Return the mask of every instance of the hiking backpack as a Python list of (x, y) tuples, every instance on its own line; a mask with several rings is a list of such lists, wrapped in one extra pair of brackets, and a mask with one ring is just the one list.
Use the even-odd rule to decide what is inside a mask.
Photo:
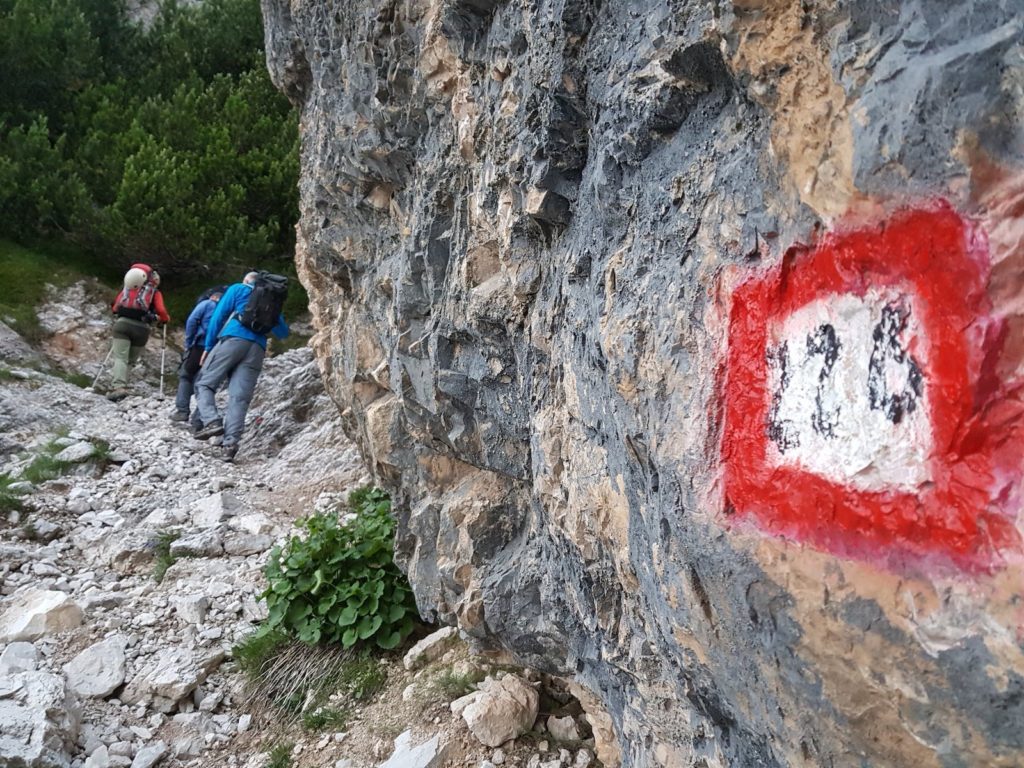
[(238, 319), (242, 325), (258, 334), (268, 334), (277, 323), (282, 311), (288, 293), (288, 278), (283, 276), (261, 271), (253, 284), (251, 293)]
[(140, 287), (125, 287), (120, 293), (115, 302), (114, 311), (118, 316), (141, 321), (148, 319), (151, 314), (151, 308), (157, 289), (153, 283), (147, 282)]

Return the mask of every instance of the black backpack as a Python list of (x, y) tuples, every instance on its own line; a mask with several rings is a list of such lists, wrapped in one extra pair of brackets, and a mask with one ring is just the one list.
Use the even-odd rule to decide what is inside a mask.
[(282, 311), (288, 292), (288, 278), (261, 270), (258, 274), (250, 295), (238, 319), (242, 325), (258, 334), (268, 334), (277, 323)]

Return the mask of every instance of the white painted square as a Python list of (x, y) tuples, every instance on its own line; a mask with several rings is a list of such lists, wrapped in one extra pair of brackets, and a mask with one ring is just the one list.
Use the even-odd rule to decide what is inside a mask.
[(768, 459), (773, 465), (798, 467), (836, 482), (869, 491), (895, 490), (912, 491), (930, 478), (927, 463), (933, 443), (928, 404), (927, 360), (922, 358), (927, 348), (910, 293), (872, 289), (864, 295), (836, 294), (814, 300), (768, 329)]

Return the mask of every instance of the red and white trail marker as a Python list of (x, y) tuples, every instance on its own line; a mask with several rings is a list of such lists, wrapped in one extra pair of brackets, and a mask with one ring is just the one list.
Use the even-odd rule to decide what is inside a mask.
[(880, 226), (827, 236), (813, 251), (791, 251), (776, 270), (745, 282), (733, 293), (722, 450), (727, 507), (773, 534), (787, 536), (837, 554), (872, 559), (940, 559), (968, 569), (991, 568), (1022, 548), (1017, 522), (1024, 457), (1024, 409), (1019, 390), (995, 379), (994, 372), (1005, 338), (1005, 322), (992, 314), (986, 290), (989, 263), (983, 235), (945, 204), (901, 212)]

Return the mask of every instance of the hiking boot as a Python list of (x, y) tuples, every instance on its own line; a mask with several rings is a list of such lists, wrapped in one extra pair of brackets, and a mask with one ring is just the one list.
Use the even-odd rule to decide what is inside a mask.
[(219, 447), (219, 455), (222, 460), (226, 462), (233, 462), (238, 450), (238, 444), (224, 444)]
[(206, 425), (194, 434), (196, 439), (205, 440), (209, 438), (223, 434), (224, 430), (222, 421), (218, 420), (215, 420)]
[(189, 413), (184, 411), (177, 411), (170, 416), (170, 420), (173, 422), (187, 422), (189, 419)]
[(127, 397), (132, 393), (125, 387), (119, 387), (112, 390), (106, 394), (107, 399), (113, 402), (117, 402)]

